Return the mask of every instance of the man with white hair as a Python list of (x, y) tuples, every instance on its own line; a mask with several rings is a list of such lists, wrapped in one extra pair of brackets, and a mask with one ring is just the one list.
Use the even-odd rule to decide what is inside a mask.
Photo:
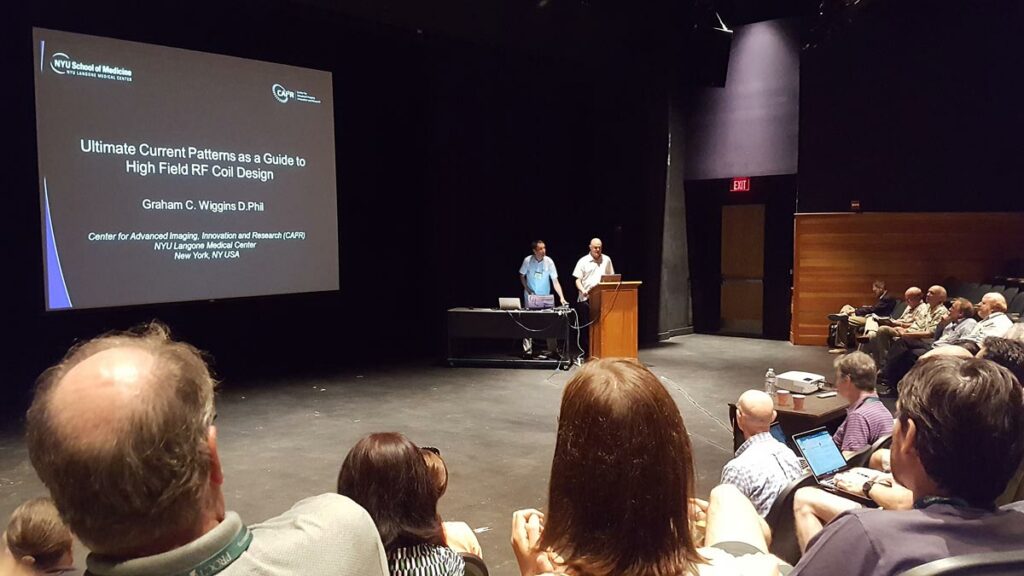
[(771, 396), (760, 390), (749, 390), (741, 395), (737, 403), (736, 425), (743, 432), (745, 441), (736, 452), (735, 458), (729, 461), (723, 469), (721, 483), (734, 485), (750, 499), (758, 513), (763, 517), (769, 512), (779, 493), (793, 480), (802, 475), (803, 467), (799, 459), (790, 448), (775, 439), (768, 430), (777, 416)]
[(964, 339), (981, 345), (985, 338), (992, 336), (1001, 337), (1012, 327), (1013, 321), (1006, 315), (1007, 305), (1006, 299), (1001, 293), (992, 292), (984, 295), (978, 309), (978, 314), (982, 319)]
[(215, 384), (199, 351), (186, 343), (172, 341), (165, 326), (154, 324), (140, 332), (101, 336), (72, 348), (62, 361), (42, 374), (27, 420), (27, 440), (31, 462), (72, 531), (92, 552), (86, 561), (91, 576), (146, 576), (176, 574), (297, 576), (362, 575), (387, 576), (387, 559), (373, 520), (363, 508), (342, 495), (326, 494), (302, 500), (282, 515), (261, 524), (245, 527), (239, 515), (226, 509), (223, 489), (224, 475), (218, 449), (214, 401)]
[[(924, 359), (942, 355), (971, 356), (976, 353), (985, 339), (992, 336), (1003, 337), (1013, 326), (1013, 321), (1006, 315), (1007, 305), (1005, 298), (1001, 293), (993, 292), (984, 295), (981, 302), (978, 306), (978, 315), (983, 319), (976, 324), (973, 330), (961, 339), (954, 342), (957, 346), (947, 346), (930, 351), (920, 358)], [(964, 352), (965, 347), (970, 352)]]
[[(577, 317), (581, 352), (584, 357), (588, 355), (589, 347), (589, 332), (587, 328), (590, 323), (589, 292), (600, 283), (602, 276), (615, 274), (611, 258), (603, 253), (603, 244), (600, 238), (595, 237), (590, 241), (588, 254), (579, 259), (574, 269), (573, 275), (578, 293), (577, 304), (573, 307), (577, 312)], [(570, 344), (569, 349), (574, 349)]]

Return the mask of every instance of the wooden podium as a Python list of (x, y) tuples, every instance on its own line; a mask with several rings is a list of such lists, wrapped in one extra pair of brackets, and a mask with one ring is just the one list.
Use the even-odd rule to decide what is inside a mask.
[(591, 289), (589, 297), (591, 326), (589, 327), (590, 349), (590, 356), (594, 358), (604, 358), (617, 357), (638, 359), (638, 289), (642, 282), (632, 282), (602, 282)]

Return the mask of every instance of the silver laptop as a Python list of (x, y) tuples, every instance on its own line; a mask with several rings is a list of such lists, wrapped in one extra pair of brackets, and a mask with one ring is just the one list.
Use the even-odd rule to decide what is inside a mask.
[(819, 486), (828, 491), (840, 494), (847, 498), (874, 505), (873, 501), (861, 495), (843, 490), (835, 484), (835, 475), (850, 469), (846, 459), (833, 440), (831, 435), (825, 427), (822, 427), (794, 435), (793, 440), (801, 454), (807, 463)]
[(521, 310), (521, 303), (519, 298), (499, 298), (498, 301), (499, 305), (499, 309), (504, 310)]

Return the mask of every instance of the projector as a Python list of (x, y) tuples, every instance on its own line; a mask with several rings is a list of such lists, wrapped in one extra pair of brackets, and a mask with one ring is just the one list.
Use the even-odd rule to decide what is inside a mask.
[(790, 371), (777, 375), (776, 384), (777, 388), (800, 394), (810, 394), (818, 391), (821, 385), (825, 383), (824, 376), (805, 372), (795, 371)]

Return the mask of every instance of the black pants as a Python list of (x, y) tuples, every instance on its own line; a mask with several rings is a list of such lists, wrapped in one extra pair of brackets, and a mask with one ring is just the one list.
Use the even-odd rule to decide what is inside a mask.
[(895, 388), (902, 379), (913, 367), (918, 358), (931, 349), (931, 344), (920, 339), (912, 339), (900, 338), (893, 343), (889, 350), (885, 365), (881, 372), (881, 380), (889, 386)]

